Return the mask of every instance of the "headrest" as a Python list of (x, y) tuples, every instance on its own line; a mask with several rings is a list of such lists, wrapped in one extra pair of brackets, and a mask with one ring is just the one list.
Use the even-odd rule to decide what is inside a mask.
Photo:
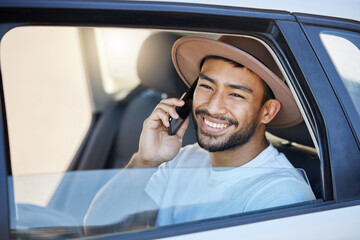
[(144, 42), (139, 53), (137, 65), (137, 71), (142, 85), (148, 88), (167, 93), (171, 97), (180, 97), (182, 93), (187, 91), (188, 88), (178, 75), (172, 63), (171, 50), (174, 43), (181, 36), (177, 34), (168, 32), (163, 32), (159, 33), (156, 33), (148, 37)]

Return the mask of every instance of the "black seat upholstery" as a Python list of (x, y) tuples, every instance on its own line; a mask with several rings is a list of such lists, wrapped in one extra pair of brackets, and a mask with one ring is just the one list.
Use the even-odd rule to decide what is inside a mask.
[[(188, 88), (179, 77), (172, 63), (171, 56), (171, 49), (173, 44), (180, 36), (173, 33), (156, 33), (145, 40), (139, 54), (137, 68), (138, 73), (142, 86), (146, 89), (137, 96), (132, 99), (127, 106), (122, 117), (118, 133), (114, 143), (107, 167), (112, 168), (120, 168), (125, 166), (127, 162), (138, 149), (139, 138), (142, 128), (143, 122), (151, 113), (162, 98), (173, 97), (180, 97)], [(183, 140), (183, 145), (196, 142), (195, 130), (191, 122)]]

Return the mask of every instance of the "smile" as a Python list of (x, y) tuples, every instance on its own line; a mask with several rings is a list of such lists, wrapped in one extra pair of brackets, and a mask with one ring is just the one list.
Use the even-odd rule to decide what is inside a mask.
[(219, 129), (223, 129), (229, 126), (229, 124), (220, 124), (214, 123), (204, 118), (204, 123), (208, 126), (212, 127), (213, 128)]

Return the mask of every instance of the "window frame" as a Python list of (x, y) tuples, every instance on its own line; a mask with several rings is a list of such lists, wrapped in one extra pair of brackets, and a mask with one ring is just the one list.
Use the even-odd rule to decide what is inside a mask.
[[(276, 53), (284, 66), (297, 93), (319, 142), (325, 191), (324, 199), (328, 202), (319, 202), (314, 204), (287, 208), (274, 211), (265, 211), (260, 214), (254, 213), (219, 219), (215, 219), (141, 232), (109, 236), (105, 239), (130, 239), (164, 237), (172, 236), (257, 222), (320, 211), (352, 205), (352, 202), (335, 204), (332, 200), (338, 197), (333, 198), (333, 178), (330, 172), (333, 166), (331, 162), (334, 150), (330, 151), (329, 132), (325, 126), (325, 120), (329, 119), (329, 111), (322, 112), (323, 103), (318, 103), (318, 98), (321, 93), (317, 93), (311, 90), (317, 89), (319, 83), (315, 83), (315, 78), (320, 76), (321, 82), (325, 80), (325, 73), (321, 70), (316, 76), (310, 72), (310, 67), (304, 63), (304, 58), (310, 56), (316, 69), (320, 66), (308, 42), (295, 18), (287, 12), (267, 11), (235, 8), (229, 7), (217, 7), (193, 4), (152, 3), (136, 2), (108, 2), (82, 1), (72, 2), (42, 1), (36, 2), (16, 1), (8, 5), (0, 7), (0, 38), (13, 27), (31, 25), (60, 26), (130, 26), (151, 28), (208, 31), (226, 33), (240, 33), (251, 28), (259, 30), (254, 32), (254, 36), (259, 37), (275, 49), (283, 49)], [(9, 167), (10, 161), (4, 102), (3, 90), (1, 86), (1, 122), (2, 126), (0, 133), (2, 137), (0, 141), (0, 201), (1, 211), (0, 219), (2, 232), (5, 238), (9, 238), (9, 226), (7, 176), (11, 171)], [(300, 54), (302, 58), (297, 58), (298, 50), (294, 46), (299, 43), (305, 47), (305, 55)], [(210, 16), (213, 22), (212, 27), (206, 27)], [(227, 23), (225, 31), (222, 23)], [(337, 115), (342, 116), (342, 112), (337, 111)], [(342, 136), (348, 136), (347, 130)], [(186, 21), (179, 17), (186, 16)], [(252, 24), (246, 26), (246, 21)], [(266, 34), (259, 34), (262, 30)], [(168, 21), (160, 21), (165, 18)]]
[[(356, 199), (360, 197), (360, 183), (356, 173), (360, 171), (360, 161), (359, 163), (360, 147), (359, 139), (360, 133), (360, 119), (345, 87), (320, 39), (319, 34), (321, 30), (331, 28), (335, 30), (338, 29), (360, 33), (360, 26), (358, 22), (349, 20), (322, 17), (305, 14), (294, 14), (298, 21), (316, 56), (319, 60), (320, 65), (318, 70), (324, 73), (327, 81), (321, 79), (321, 85), (317, 86), (317, 92), (313, 92), (318, 95), (318, 103), (322, 106), (322, 110), (326, 123), (326, 128), (329, 135), (328, 143), (331, 160), (331, 176), (334, 186), (334, 199), (337, 201), (344, 201), (352, 199)], [(315, 86), (320, 83), (319, 79), (308, 81)], [(331, 95), (325, 93), (331, 92)]]
[(345, 21), (345, 24), (342, 22), (334, 20), (331, 21), (331, 24), (338, 23), (334, 26), (335, 25), (329, 25), (330, 20), (326, 21), (322, 20), (321, 24), (303, 20), (303, 27), (311, 43), (315, 50), (318, 57), (319, 58), (331, 84), (332, 84), (335, 94), (339, 97), (339, 101), (343, 108), (347, 116), (348, 121), (351, 126), (358, 144), (360, 147), (360, 117), (356, 110), (354, 105), (345, 86), (336, 69), (325, 47), (320, 38), (320, 32), (329, 30), (334, 32), (339, 31), (345, 31), (360, 34), (360, 26), (354, 25), (349, 21)]

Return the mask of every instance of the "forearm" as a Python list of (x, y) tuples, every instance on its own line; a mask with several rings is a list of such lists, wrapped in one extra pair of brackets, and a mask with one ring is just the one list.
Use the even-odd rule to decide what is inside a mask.
[(142, 158), (141, 159), (140, 152), (139, 154), (138, 152), (134, 154), (128, 163), (125, 167), (126, 169), (139, 168), (156, 168), (162, 163), (160, 162), (152, 161), (148, 161)]
[(123, 169), (104, 186), (96, 195), (92, 203), (91, 204), (84, 220), (84, 225), (88, 226), (91, 225), (103, 225), (114, 224), (123, 221), (129, 216), (135, 214), (140, 214), (146, 211), (156, 210), (157, 206), (145, 192), (144, 190), (150, 178), (157, 169)]

